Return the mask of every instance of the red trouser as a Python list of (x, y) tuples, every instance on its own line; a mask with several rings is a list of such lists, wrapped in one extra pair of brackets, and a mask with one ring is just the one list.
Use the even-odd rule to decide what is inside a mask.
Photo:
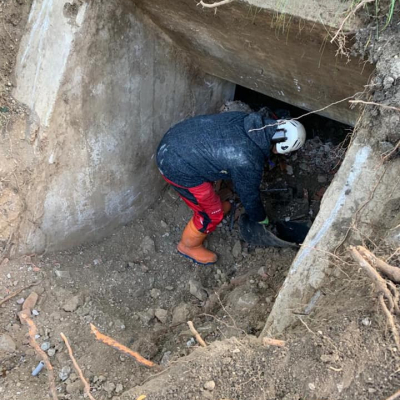
[(215, 192), (211, 183), (207, 182), (195, 187), (187, 188), (178, 185), (163, 176), (163, 177), (178, 193), (183, 200), (194, 212), (193, 221), (195, 226), (200, 232), (208, 234), (214, 231), (223, 218), (223, 210), (220, 198)]

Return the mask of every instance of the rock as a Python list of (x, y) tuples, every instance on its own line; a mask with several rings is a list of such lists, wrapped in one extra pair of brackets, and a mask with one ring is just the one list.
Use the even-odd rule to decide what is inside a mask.
[(145, 236), (141, 244), (141, 249), (144, 254), (154, 254), (155, 252), (155, 245), (154, 240), (149, 237), (150, 236)]
[(327, 355), (321, 355), (320, 358), (322, 362), (327, 363), (332, 363), (338, 361), (339, 357), (337, 354), (329, 354)]
[(202, 301), (206, 301), (208, 297), (208, 295), (206, 291), (199, 282), (193, 279), (190, 279), (189, 282), (189, 290), (191, 294), (199, 300)]
[(20, 305), (22, 305), (24, 303), (25, 299), (23, 298), (21, 298), (17, 300), (16, 303)]
[(167, 365), (170, 361), (171, 356), (172, 352), (170, 351), (168, 351), (164, 353), (160, 362), (161, 365), (163, 366)]
[(71, 383), (68, 383), (66, 387), (66, 392), (69, 394), (76, 394), (83, 390), (84, 388), (84, 386), (80, 379), (76, 381)]
[(293, 167), (291, 165), (287, 165), (286, 168), (286, 173), (289, 175), (293, 175)]
[(150, 292), (151, 297), (154, 299), (156, 299), (160, 297), (161, 293), (162, 292), (158, 289), (153, 288)]
[(173, 312), (172, 319), (172, 323), (173, 325), (185, 322), (188, 320), (190, 313), (190, 309), (188, 304), (184, 303), (180, 303), (174, 310)]
[(40, 347), (41, 347), (42, 350), (45, 351), (49, 350), (51, 346), (50, 342), (43, 342)]
[(47, 352), (48, 356), (50, 357), (54, 357), (55, 353), (56, 355), (56, 350), (54, 348), (50, 348)]
[(166, 229), (168, 226), (166, 222), (162, 220), (161, 220), (160, 224), (163, 229)]
[(207, 381), (204, 385), (204, 389), (205, 389), (209, 391), (213, 391), (215, 388), (215, 382), (211, 380), (212, 381)]
[(105, 390), (108, 394), (110, 394), (116, 389), (116, 385), (114, 383), (110, 382), (105, 382), (107, 383), (104, 383), (102, 387), (104, 391)]
[(234, 258), (238, 259), (240, 255), (241, 257), (242, 248), (240, 240), (237, 240), (234, 245), (232, 250), (232, 254)]
[(365, 318), (363, 318), (362, 321), (361, 321), (364, 326), (370, 326), (372, 323), (371, 319), (367, 317)]
[(309, 383), (308, 386), (310, 390), (314, 391), (316, 388), (315, 384), (313, 383)]
[(64, 366), (59, 373), (59, 377), (61, 381), (63, 381), (67, 380), (71, 372), (71, 368), (68, 366)]
[(165, 324), (167, 322), (168, 312), (168, 311), (164, 309), (159, 308), (155, 310), (155, 316), (161, 323)]
[(385, 91), (386, 90), (390, 89), (393, 84), (395, 81), (395, 79), (394, 78), (390, 76), (386, 76), (384, 79), (383, 83), (384, 87)]
[(320, 183), (326, 183), (327, 181), (328, 180), (326, 175), (318, 175), (317, 177), (317, 181)]
[(247, 311), (251, 309), (258, 304), (259, 298), (255, 293), (245, 291), (248, 289), (242, 287), (238, 287), (231, 292), (228, 298), (230, 306), (238, 311)]
[(79, 307), (80, 301), (79, 295), (76, 295), (67, 300), (63, 307), (62, 307), (64, 311), (70, 312), (74, 312)]
[(144, 325), (148, 325), (154, 317), (155, 315), (154, 309), (148, 309), (148, 310), (137, 313), (141, 321)]
[(119, 383), (116, 385), (115, 392), (118, 393), (119, 393), (123, 391), (123, 385)]
[(1, 336), (0, 334), (0, 352), (2, 352), (11, 353), (16, 351), (16, 345), (12, 337), (6, 334), (2, 334)]

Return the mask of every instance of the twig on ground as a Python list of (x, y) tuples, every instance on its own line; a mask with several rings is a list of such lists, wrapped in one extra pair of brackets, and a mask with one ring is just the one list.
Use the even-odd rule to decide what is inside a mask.
[(349, 100), (349, 102), (354, 104), (359, 103), (367, 105), (372, 105), (387, 109), (398, 111), (400, 111), (400, 108), (379, 103), (372, 102), (360, 100)]
[(400, 398), (400, 390), (399, 390), (396, 392), (388, 398), (385, 400), (396, 400)]
[(85, 378), (82, 371), (77, 362), (73, 354), (72, 349), (67, 338), (66, 337), (63, 333), (60, 333), (60, 335), (64, 341), (68, 350), (69, 355), (76, 371), (78, 374), (84, 386), (85, 393), (86, 393), (90, 400), (95, 400), (93, 396), (91, 395), (90, 390), (91, 389), (89, 384)]
[(286, 344), (286, 342), (282, 340), (274, 339), (266, 337), (263, 337), (262, 342), (263, 345), (266, 346), (271, 346), (284, 347)]
[(362, 268), (373, 281), (377, 290), (379, 294), (383, 294), (389, 304), (389, 309), (391, 313), (394, 308), (393, 296), (387, 287), (386, 281), (382, 278), (379, 274), (362, 256), (358, 250), (354, 247), (350, 245), (350, 252), (353, 258)]
[(135, 358), (137, 362), (145, 366), (150, 367), (157, 367), (158, 365), (149, 360), (148, 360), (143, 357), (138, 353), (121, 344), (115, 340), (99, 332), (97, 328), (92, 324), (90, 324), (92, 333), (95, 335), (96, 339), (122, 352), (125, 354)]
[(0, 301), (0, 306), (5, 303), (9, 300), (16, 296), (23, 291), (31, 287), (38, 285), (41, 282), (36, 282), (29, 285), (19, 289), (16, 291), (12, 293), (5, 298)]
[(198, 332), (195, 328), (192, 321), (188, 321), (187, 323), (191, 332), (194, 336), (199, 344), (203, 347), (207, 347), (207, 345)]
[(30, 317), (30, 310), (27, 309), (22, 311), (18, 314), (22, 324), (26, 324), (28, 327), (28, 331), (30, 343), (33, 348), (43, 361), (47, 369), (48, 373), (48, 379), (51, 393), (53, 400), (58, 400), (56, 389), (54, 373), (53, 368), (51, 364), (47, 354), (41, 349), (35, 338), (38, 333), (36, 325)]
[(362, 7), (368, 3), (375, 1), (376, 0), (362, 0), (354, 9), (350, 11), (346, 17), (345, 17), (336, 33), (330, 42), (333, 43), (343, 29), (344, 26), (347, 20), (353, 15)]
[(206, 8), (214, 8), (230, 3), (234, 1), (235, 0), (223, 0), (218, 2), (210, 3), (204, 3), (203, 0), (199, 0), (201, 1), (197, 4), (200, 5)]
[(371, 252), (362, 246), (357, 246), (357, 249), (363, 257), (369, 261), (377, 270), (381, 272), (385, 275), (391, 280), (396, 283), (400, 283), (400, 268), (395, 267), (390, 265), (377, 257)]

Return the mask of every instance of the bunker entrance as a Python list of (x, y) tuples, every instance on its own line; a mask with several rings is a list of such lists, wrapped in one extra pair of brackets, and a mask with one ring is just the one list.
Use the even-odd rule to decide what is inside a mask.
[(300, 118), (300, 122), (305, 126), (307, 134), (307, 141), (303, 148), (296, 152), (286, 156), (280, 155), (271, 155), (270, 160), (266, 164), (261, 190), (264, 206), (272, 223), (270, 229), (280, 238), (291, 242), (302, 243), (319, 210), (322, 197), (333, 179), (340, 166), (347, 148), (351, 130), (349, 126), (314, 113), (303, 117), (307, 111), (275, 99), (241, 86), (236, 86), (234, 101), (225, 105), (225, 111), (241, 110), (249, 112), (255, 111), (272, 118)]

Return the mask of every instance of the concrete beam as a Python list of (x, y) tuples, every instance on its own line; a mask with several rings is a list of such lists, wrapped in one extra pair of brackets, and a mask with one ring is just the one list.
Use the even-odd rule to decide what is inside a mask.
[[(373, 69), (372, 65), (356, 60), (349, 61), (346, 57), (336, 55), (337, 45), (330, 43), (331, 34), (337, 29), (323, 23), (328, 22), (332, 25), (338, 24), (340, 12), (347, 4), (338, 6), (339, 0), (325, 2), (333, 8), (338, 7), (333, 15), (327, 5), (321, 8), (324, 20), (318, 17), (318, 11), (314, 1), (294, 2), (290, 9), (299, 15), (282, 14), (280, 9), (258, 7), (244, 2), (235, 2), (213, 9), (202, 9), (194, 0), (178, 0), (167, 4), (162, 0), (147, 1), (143, 0), (132, 0), (150, 15), (154, 22), (168, 33), (176, 43), (188, 52), (195, 63), (206, 72), (307, 110), (316, 110), (362, 91)], [(321, 115), (352, 125), (357, 120), (357, 111), (349, 108), (347, 101), (320, 111)], [(258, 1), (264, 7), (268, 7), (271, 1)], [(314, 6), (314, 11), (309, 13), (309, 18), (305, 19), (306, 10), (310, 10)]]

